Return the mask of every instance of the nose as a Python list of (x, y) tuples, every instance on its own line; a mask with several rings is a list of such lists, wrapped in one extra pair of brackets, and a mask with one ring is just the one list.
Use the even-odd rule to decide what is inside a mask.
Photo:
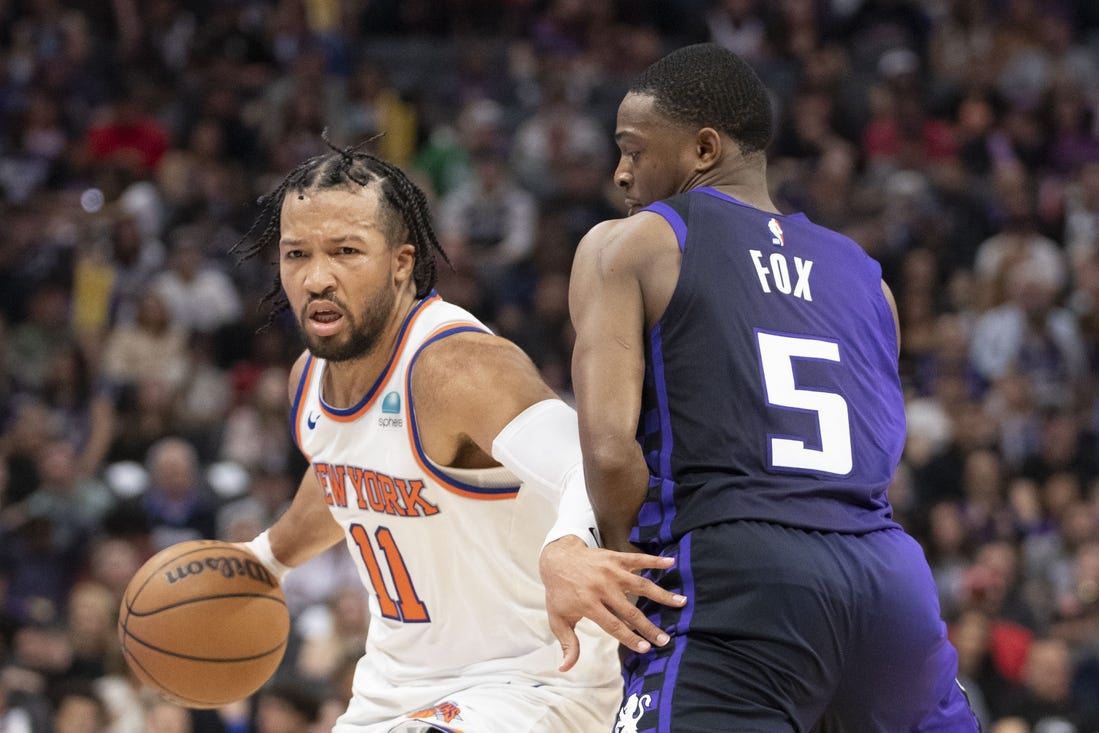
[(323, 294), (334, 289), (336, 285), (332, 271), (325, 257), (312, 257), (305, 269), (303, 285), (310, 294), (317, 295)]
[(614, 172), (614, 181), (617, 186), (624, 189), (628, 188), (632, 182), (632, 173), (629, 169), (629, 162), (624, 157), (619, 163)]

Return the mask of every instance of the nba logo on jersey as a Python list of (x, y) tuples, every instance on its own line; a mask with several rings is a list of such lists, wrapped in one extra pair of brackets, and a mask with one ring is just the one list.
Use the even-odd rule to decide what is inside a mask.
[(768, 223), (768, 227), (772, 235), (772, 244), (776, 246), (784, 246), (784, 235), (781, 227), (777, 219), (772, 217)]

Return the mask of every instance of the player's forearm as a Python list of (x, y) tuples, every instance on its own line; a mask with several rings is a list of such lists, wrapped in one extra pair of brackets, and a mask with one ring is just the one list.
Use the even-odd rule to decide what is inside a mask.
[(648, 479), (648, 474), (639, 445), (633, 439), (626, 441), (608, 441), (601, 444), (594, 443), (585, 451), (584, 463), (588, 492), (605, 547), (621, 551), (630, 550), (629, 535), (645, 497)]
[(290, 522), (279, 521), (271, 527), (270, 532), (273, 553), (280, 562), (292, 568), (301, 565), (340, 541), (343, 536), (342, 529), (329, 517), (329, 523), (323, 525), (320, 521)]
[(269, 530), (272, 553), (278, 561), (292, 568), (302, 564), (332, 546), (343, 538), (343, 530), (332, 516), (323, 499), (323, 492), (309, 471), (303, 481), (291, 505)]

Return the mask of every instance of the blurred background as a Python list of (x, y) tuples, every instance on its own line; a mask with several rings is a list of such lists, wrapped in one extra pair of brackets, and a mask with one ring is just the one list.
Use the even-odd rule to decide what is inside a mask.
[(567, 281), (575, 244), (593, 223), (624, 213), (611, 181), (615, 108), (633, 77), (669, 49), (710, 40), (746, 57), (772, 91), (778, 130), (768, 153), (775, 203), (851, 236), (880, 262), (900, 308), (910, 436), (890, 494), (898, 519), (926, 548), (960, 660), (961, 677), (986, 728), (1001, 733), (1099, 732), (1099, 4), (1091, 0), (77, 0), (0, 0), (0, 733), (225, 733), (327, 731), (349, 697), (349, 675), (366, 635), (365, 593), (341, 547), (286, 582), (295, 627), (282, 672), (255, 698), (221, 711), (186, 712), (140, 690), (121, 660), (114, 626), (121, 590), (144, 559), (168, 544), (197, 537), (248, 540), (280, 514), (305, 467), (288, 433), (287, 369), (302, 347), (292, 322), (261, 305), (273, 278), (272, 255), (238, 263), (228, 251), (260, 213), (255, 201), (301, 160), (324, 151), (322, 129), (340, 146), (383, 133), (370, 149), (409, 171), (431, 198), (439, 237), (454, 266), (443, 268), (439, 291), (524, 347), (562, 398), (570, 397)]

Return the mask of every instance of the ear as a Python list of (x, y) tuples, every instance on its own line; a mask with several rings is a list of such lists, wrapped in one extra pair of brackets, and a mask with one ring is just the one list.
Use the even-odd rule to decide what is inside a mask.
[(701, 172), (713, 168), (723, 156), (723, 142), (721, 134), (712, 127), (704, 127), (697, 132), (695, 143), (695, 170)]
[(393, 252), (393, 275), (395, 283), (399, 285), (412, 279), (416, 258), (416, 253), (415, 246), (410, 243), (404, 243), (397, 246)]

